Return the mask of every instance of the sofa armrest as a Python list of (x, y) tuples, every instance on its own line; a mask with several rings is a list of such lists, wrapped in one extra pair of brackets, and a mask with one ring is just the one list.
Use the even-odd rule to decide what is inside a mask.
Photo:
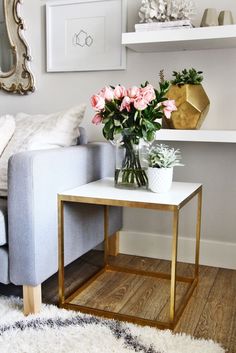
[(33, 151), (23, 152), (12, 156), (9, 162), (9, 173), (8, 178), (9, 184), (8, 201), (9, 245), (10, 267), (10, 279), (12, 283), (19, 284), (37, 285), (43, 282), (47, 278), (57, 271), (57, 193), (113, 174), (114, 162), (114, 150), (110, 143), (100, 142), (79, 146), (47, 150)]

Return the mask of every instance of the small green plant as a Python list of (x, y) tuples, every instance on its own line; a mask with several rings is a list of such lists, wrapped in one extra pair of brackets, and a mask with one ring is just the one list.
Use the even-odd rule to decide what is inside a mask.
[(170, 148), (169, 146), (162, 144), (158, 145), (152, 145), (148, 152), (148, 163), (149, 167), (156, 168), (170, 168), (176, 166), (180, 166), (184, 165), (180, 163), (181, 157), (180, 151), (178, 149)]
[(174, 85), (182, 85), (187, 84), (200, 85), (203, 80), (202, 71), (197, 71), (193, 68), (189, 69), (190, 70), (185, 69), (180, 72), (173, 71), (173, 76), (176, 78), (170, 82), (173, 84)]

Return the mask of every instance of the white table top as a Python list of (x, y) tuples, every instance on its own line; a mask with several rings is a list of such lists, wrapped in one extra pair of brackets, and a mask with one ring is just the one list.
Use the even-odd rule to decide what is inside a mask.
[(159, 208), (154, 206), (180, 206), (196, 194), (202, 184), (196, 183), (173, 182), (170, 191), (162, 194), (157, 194), (145, 189), (123, 189), (114, 187), (114, 178), (105, 178), (100, 180), (83, 185), (73, 189), (61, 192), (58, 197), (65, 201), (69, 201), (89, 203), (97, 204), (134, 207)]

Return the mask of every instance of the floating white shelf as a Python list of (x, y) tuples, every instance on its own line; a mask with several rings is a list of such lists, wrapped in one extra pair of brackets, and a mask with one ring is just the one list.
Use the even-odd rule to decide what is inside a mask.
[(160, 141), (181, 141), (200, 142), (204, 142), (225, 143), (236, 143), (236, 130), (184, 130), (166, 129), (162, 129), (156, 132), (156, 139)]
[(155, 52), (170, 51), (193, 50), (211, 49), (230, 48), (236, 47), (236, 25), (229, 25), (225, 26), (221, 26), (194, 28), (172, 29), (155, 31), (137, 32), (122, 33), (122, 44), (135, 51), (142, 52)]

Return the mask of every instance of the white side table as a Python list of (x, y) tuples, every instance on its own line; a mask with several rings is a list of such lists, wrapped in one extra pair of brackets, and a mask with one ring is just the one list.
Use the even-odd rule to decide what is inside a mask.
[[(174, 328), (180, 317), (198, 282), (199, 268), (199, 258), (201, 215), (202, 193), (202, 185), (195, 183), (188, 183), (174, 182), (170, 191), (163, 194), (156, 194), (143, 189), (137, 190), (118, 189), (114, 187), (113, 178), (105, 178), (59, 194), (58, 199), (59, 235), (59, 305), (64, 308), (76, 310), (95, 315), (132, 322), (143, 325), (155, 326), (161, 328)], [(138, 270), (110, 265), (108, 259), (108, 218), (109, 206), (117, 206), (150, 209), (168, 211), (173, 213), (173, 236), (172, 241), (171, 274)], [(86, 288), (102, 274), (107, 271), (115, 271), (135, 274), (142, 276), (147, 276), (153, 279), (160, 278), (170, 280), (170, 310), (168, 322), (158, 321), (140, 317), (97, 309), (71, 303), (72, 299), (76, 297), (76, 293), (80, 293)], [(63, 207), (65, 202), (73, 202), (100, 205), (104, 205), (104, 239), (105, 243), (104, 260), (104, 267), (100, 270), (86, 282), (82, 284), (78, 290), (67, 298), (65, 297), (64, 278), (64, 212)], [(178, 235), (179, 213), (180, 209), (188, 203), (194, 196), (198, 197), (197, 217), (196, 228), (195, 263), (195, 273), (193, 278), (177, 276), (176, 272), (177, 262)], [(176, 281), (184, 282), (188, 284), (188, 288), (177, 310), (176, 309)]]

